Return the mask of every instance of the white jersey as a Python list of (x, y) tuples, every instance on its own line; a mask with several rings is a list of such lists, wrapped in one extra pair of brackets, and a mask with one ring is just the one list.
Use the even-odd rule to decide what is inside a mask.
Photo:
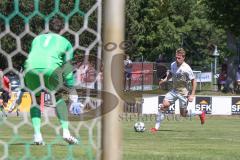
[(240, 72), (238, 71), (236, 75), (236, 80), (239, 81), (240, 81)]
[(171, 71), (173, 84), (173, 88), (181, 94), (186, 96), (188, 93), (188, 84), (191, 80), (195, 79), (195, 77), (191, 68), (188, 64), (184, 62), (179, 66), (178, 67), (176, 62), (173, 62), (171, 65)]

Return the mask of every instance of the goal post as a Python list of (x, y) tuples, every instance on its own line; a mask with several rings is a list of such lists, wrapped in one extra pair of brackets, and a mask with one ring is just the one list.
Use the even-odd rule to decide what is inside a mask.
[[(118, 103), (116, 107), (110, 112), (106, 114), (102, 117), (102, 160), (118, 160), (122, 159), (122, 146), (121, 142), (122, 138), (122, 130), (121, 123), (119, 120), (119, 115), (123, 109), (123, 101), (117, 93), (117, 91), (123, 89), (123, 58), (124, 52), (121, 48), (117, 47), (112, 50), (108, 50), (104, 49), (103, 53), (104, 75), (104, 84), (103, 82), (104, 91), (111, 93), (118, 97)], [(125, 2), (124, 0), (104, 0), (104, 10), (103, 18), (104, 16), (103, 33), (103, 46), (111, 43), (117, 46), (123, 42), (124, 40), (125, 18), (124, 14)], [(111, 99), (105, 93), (103, 96), (104, 106), (102, 107), (109, 107), (108, 103), (111, 103)], [(114, 56), (118, 56), (118, 59), (113, 66), (113, 60)], [(114, 76), (119, 76), (113, 78), (119, 82), (114, 82), (115, 86), (113, 84), (112, 72)]]
[[(25, 90), (22, 100), (22, 102), (30, 102), (21, 104), (19, 117), (16, 117), (15, 112), (9, 113), (9, 118), (4, 118), (0, 117), (0, 126), (5, 129), (0, 130), (0, 159), (52, 159), (75, 159), (118, 160), (122, 159), (122, 128), (119, 116), (123, 109), (123, 100), (119, 97), (123, 89), (123, 63), (124, 51), (120, 45), (124, 42), (125, 16), (124, 12), (125, 4), (125, 0), (44, 0), (40, 1), (36, 0), (0, 0), (0, 66), (4, 74), (12, 74), (18, 78), (20, 82), (19, 87)], [(51, 104), (44, 103), (44, 110), (42, 110), (42, 128), (43, 134), (46, 144), (38, 151), (32, 143), (33, 132), (27, 132), (32, 130), (32, 125), (29, 111), (31, 106), (31, 102), (37, 103), (35, 97), (29, 93), (33, 93), (25, 85), (23, 79), (25, 72), (21, 70), (31, 48), (31, 42), (37, 35), (49, 32), (51, 32), (53, 24), (52, 19), (57, 16), (64, 24), (64, 31), (60, 34), (70, 41), (73, 47), (74, 57), (76, 69), (80, 68), (76, 63), (85, 61), (94, 63), (95, 74), (93, 75), (103, 75), (103, 86), (101, 79), (99, 85), (95, 85), (77, 86), (76, 89), (81, 89), (77, 95), (81, 103), (85, 104), (86, 117), (88, 112), (95, 114), (88, 119), (83, 117), (69, 121), (69, 127), (72, 134), (80, 139), (80, 144), (75, 146), (69, 146), (62, 139), (61, 128), (54, 113), (56, 99), (54, 97), (55, 91), (49, 94)], [(114, 44), (114, 49), (108, 50), (104, 47), (108, 44)], [(38, 89), (46, 89), (43, 83)], [(100, 116), (98, 111), (105, 110)], [(103, 74), (99, 74), (102, 68), (103, 65)], [(66, 99), (70, 95), (66, 93)], [(88, 90), (94, 90), (93, 93)], [(101, 106), (101, 100), (104, 105)], [(93, 110), (96, 109), (96, 114)], [(94, 83), (96, 83), (96, 76)], [(94, 87), (89, 89), (88, 87)]]

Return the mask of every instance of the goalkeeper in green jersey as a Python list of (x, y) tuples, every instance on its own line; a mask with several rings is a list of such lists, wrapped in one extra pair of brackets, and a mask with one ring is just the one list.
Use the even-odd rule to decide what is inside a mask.
[[(69, 88), (73, 87), (74, 83), (73, 74), (73, 69), (70, 61), (73, 57), (73, 49), (71, 43), (66, 39), (58, 34), (56, 34), (61, 32), (64, 25), (59, 19), (55, 18), (54, 17), (53, 21), (53, 26), (52, 30), (54, 33), (41, 34), (35, 37), (32, 43), (31, 50), (25, 62), (24, 66), (25, 74), (24, 79), (26, 87), (32, 91), (35, 95), (37, 103), (40, 104), (40, 91), (37, 89), (41, 86), (46, 88), (51, 91), (57, 91), (63, 84)], [(63, 139), (70, 144), (78, 144), (78, 140), (70, 134), (68, 125), (68, 111), (66, 103), (61, 96), (56, 96), (56, 112), (61, 124), (63, 131)], [(30, 111), (30, 113), (34, 130), (34, 144), (40, 145), (44, 143), (40, 129), (41, 125), (41, 113), (39, 105), (32, 105)]]

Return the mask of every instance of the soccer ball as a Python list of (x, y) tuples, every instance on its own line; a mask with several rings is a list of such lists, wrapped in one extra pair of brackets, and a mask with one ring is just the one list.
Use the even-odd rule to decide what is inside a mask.
[(135, 122), (134, 128), (135, 132), (144, 132), (145, 130), (145, 124), (142, 122), (137, 122), (136, 124)]

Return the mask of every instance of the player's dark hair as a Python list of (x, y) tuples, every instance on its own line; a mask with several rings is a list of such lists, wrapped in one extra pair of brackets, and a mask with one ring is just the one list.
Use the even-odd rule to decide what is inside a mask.
[(64, 25), (63, 19), (62, 21), (59, 17), (54, 17), (50, 22), (50, 30), (53, 32), (58, 33), (63, 29)]

